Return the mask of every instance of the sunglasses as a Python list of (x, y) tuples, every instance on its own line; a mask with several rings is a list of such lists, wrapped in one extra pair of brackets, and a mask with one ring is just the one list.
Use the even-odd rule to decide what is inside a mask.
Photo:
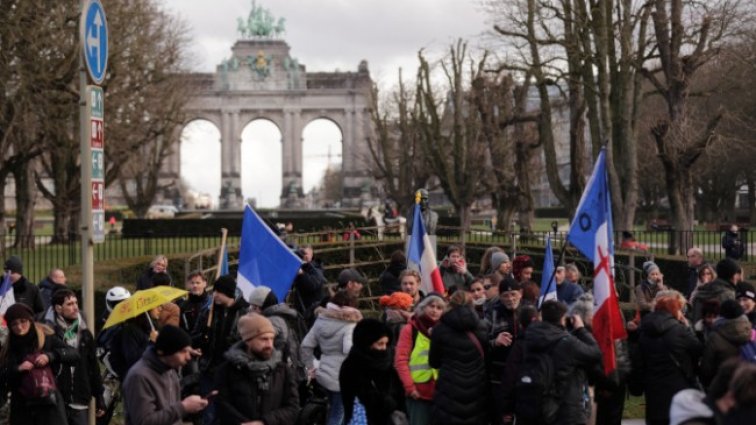
[(486, 290), (488, 290), (492, 288), (494, 286), (491, 284), (482, 285), (484, 286), (482, 287)]

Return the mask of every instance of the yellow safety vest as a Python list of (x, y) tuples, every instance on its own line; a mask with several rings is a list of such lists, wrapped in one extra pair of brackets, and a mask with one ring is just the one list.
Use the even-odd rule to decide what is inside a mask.
[(413, 349), (410, 356), (409, 363), (409, 368), (413, 382), (418, 383), (425, 383), (438, 378), (438, 370), (430, 367), (428, 360), (430, 345), (430, 339), (420, 332), (417, 332)]

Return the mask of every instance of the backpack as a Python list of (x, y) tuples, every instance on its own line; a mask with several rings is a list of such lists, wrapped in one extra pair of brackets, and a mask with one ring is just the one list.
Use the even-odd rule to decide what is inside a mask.
[(528, 352), (526, 348), (518, 373), (514, 391), (515, 397), (514, 413), (518, 421), (529, 424), (549, 424), (555, 422), (559, 405), (557, 397), (554, 363), (552, 353), (554, 349), (566, 336), (556, 341), (544, 351), (538, 352)]
[[(20, 383), (19, 392), (29, 403), (43, 405), (52, 405), (56, 404), (55, 393), (57, 389), (54, 375), (49, 364), (44, 367), (35, 367), (22, 375)], [(24, 360), (34, 363), (39, 353), (34, 353), (26, 356)]]

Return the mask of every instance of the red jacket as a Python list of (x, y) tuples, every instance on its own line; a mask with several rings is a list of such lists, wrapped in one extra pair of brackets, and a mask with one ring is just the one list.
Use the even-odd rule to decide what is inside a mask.
[(406, 395), (409, 395), (412, 391), (417, 390), (420, 395), (420, 399), (431, 401), (434, 394), (436, 381), (432, 380), (424, 383), (415, 383), (412, 379), (409, 367), (409, 362), (412, 351), (414, 347), (413, 334), (413, 325), (410, 323), (401, 329), (397, 343), (394, 362), (394, 366), (403, 385)]

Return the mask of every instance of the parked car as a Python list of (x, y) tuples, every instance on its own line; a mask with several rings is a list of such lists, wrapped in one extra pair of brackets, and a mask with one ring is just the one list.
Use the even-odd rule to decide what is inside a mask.
[(173, 218), (178, 213), (178, 209), (172, 205), (152, 205), (149, 209), (145, 217), (149, 219), (168, 218)]

